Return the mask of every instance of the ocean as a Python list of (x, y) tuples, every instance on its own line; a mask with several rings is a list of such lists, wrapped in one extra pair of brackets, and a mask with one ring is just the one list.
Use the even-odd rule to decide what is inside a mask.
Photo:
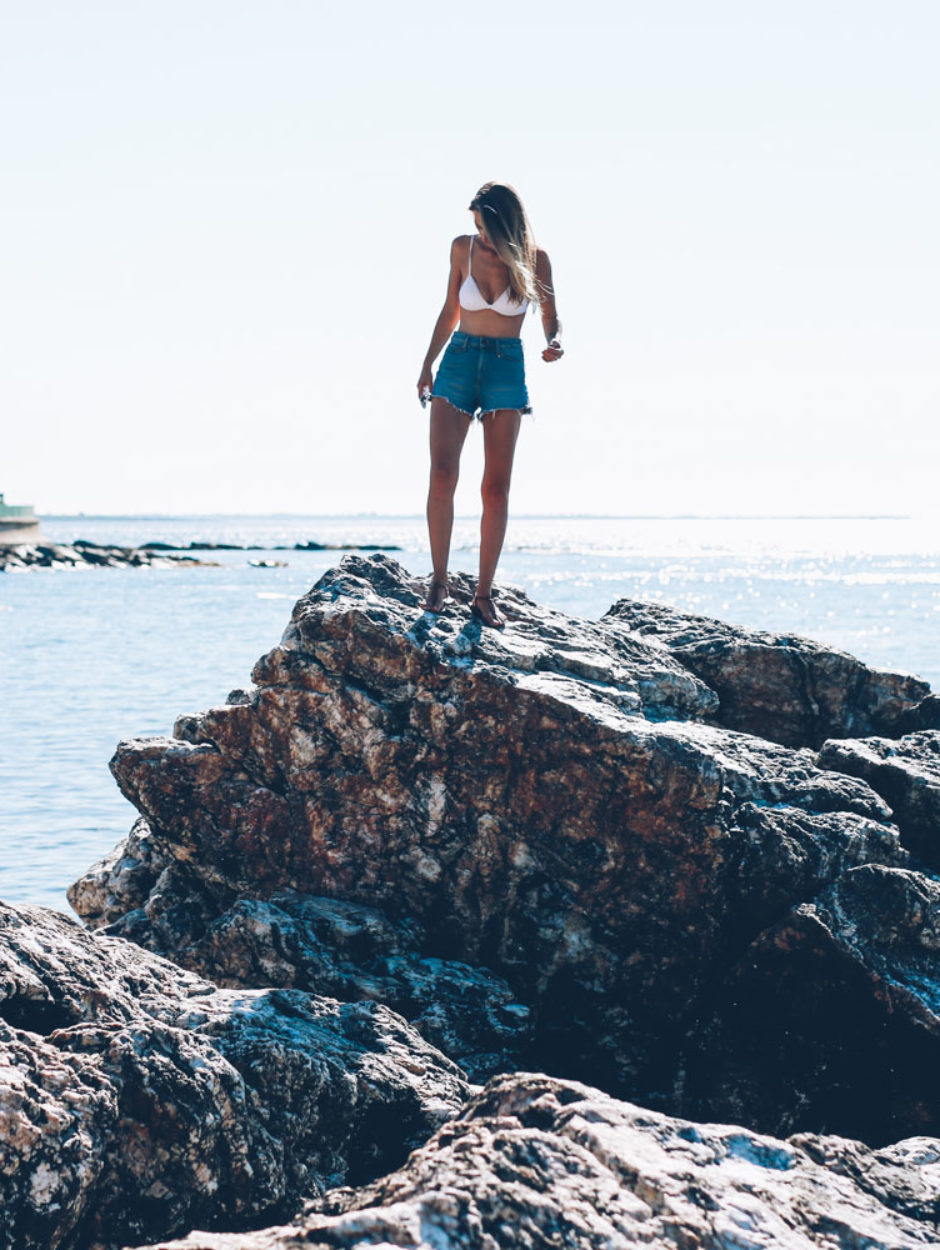
[[(41, 904), (70, 912), (64, 889), (124, 836), (136, 815), (117, 789), (106, 766), (119, 739), (169, 733), (177, 716), (223, 702), (230, 689), (248, 686), (254, 661), (278, 642), (296, 599), (345, 552), (273, 551), (298, 542), (396, 545), (392, 555), (416, 574), (430, 570), (424, 520), (419, 517), (78, 517), (44, 518), (43, 533), (50, 541), (67, 542), (80, 538), (116, 544), (222, 542), (259, 546), (263, 551), (208, 551), (217, 568), (31, 570), (0, 575), (0, 704), (4, 711), (0, 753), (0, 899)], [(916, 673), (940, 689), (940, 526), (913, 518), (516, 517), (511, 521), (499, 579), (520, 586), (532, 597), (575, 616), (597, 618), (619, 597), (653, 600), (758, 629), (799, 633), (851, 652), (870, 664)], [(456, 524), (451, 566), (474, 571), (478, 521), (460, 518)], [(256, 568), (248, 560), (277, 558), (287, 567)]]

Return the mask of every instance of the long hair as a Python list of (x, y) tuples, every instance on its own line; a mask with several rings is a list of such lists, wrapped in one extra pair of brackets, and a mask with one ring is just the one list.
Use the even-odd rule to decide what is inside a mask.
[(536, 247), (532, 229), (518, 193), (508, 184), (488, 182), (480, 188), (469, 205), (470, 210), (479, 211), (486, 233), (497, 254), (509, 269), (509, 284), (511, 297), (521, 303), (526, 300), (539, 304), (538, 288), (535, 275)]

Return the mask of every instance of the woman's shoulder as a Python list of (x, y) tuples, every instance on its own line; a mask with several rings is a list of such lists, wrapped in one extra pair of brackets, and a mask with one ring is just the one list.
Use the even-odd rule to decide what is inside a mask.
[(538, 246), (535, 250), (535, 268), (536, 272), (539, 276), (551, 273), (551, 266), (547, 250)]
[(455, 237), (452, 241), (450, 249), (450, 253), (452, 260), (458, 259), (465, 260), (468, 253), (471, 237), (470, 235), (461, 235)]

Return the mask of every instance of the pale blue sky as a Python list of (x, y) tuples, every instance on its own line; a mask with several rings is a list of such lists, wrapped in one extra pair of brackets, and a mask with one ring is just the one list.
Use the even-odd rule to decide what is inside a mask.
[[(420, 512), (426, 485), (426, 418), (413, 388), (444, 290), (449, 239), (471, 227), (466, 205), (480, 182), (495, 177), (515, 183), (554, 265), (567, 356), (549, 368), (538, 359), (542, 331), (533, 320), (524, 330), (536, 418), (523, 429), (512, 501), (517, 512), (919, 512), (933, 506), (940, 399), (938, 266), (940, 205), (940, 7), (933, 0), (744, 2), (528, 3), (457, 8), (418, 0), (340, 5), (280, 0), (124, 0), (120, 3), (0, 1), (2, 444), (0, 490), (47, 511)], [(481, 458), (479, 439), (469, 441), (458, 507), (473, 512)]]

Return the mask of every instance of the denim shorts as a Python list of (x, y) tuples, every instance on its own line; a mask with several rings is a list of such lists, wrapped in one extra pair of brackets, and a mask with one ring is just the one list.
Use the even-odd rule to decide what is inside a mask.
[(445, 398), (454, 407), (465, 414), (482, 418), (491, 412), (502, 409), (531, 412), (525, 380), (523, 346), (520, 338), (477, 336), (455, 331), (446, 349), (434, 382), (432, 396)]

